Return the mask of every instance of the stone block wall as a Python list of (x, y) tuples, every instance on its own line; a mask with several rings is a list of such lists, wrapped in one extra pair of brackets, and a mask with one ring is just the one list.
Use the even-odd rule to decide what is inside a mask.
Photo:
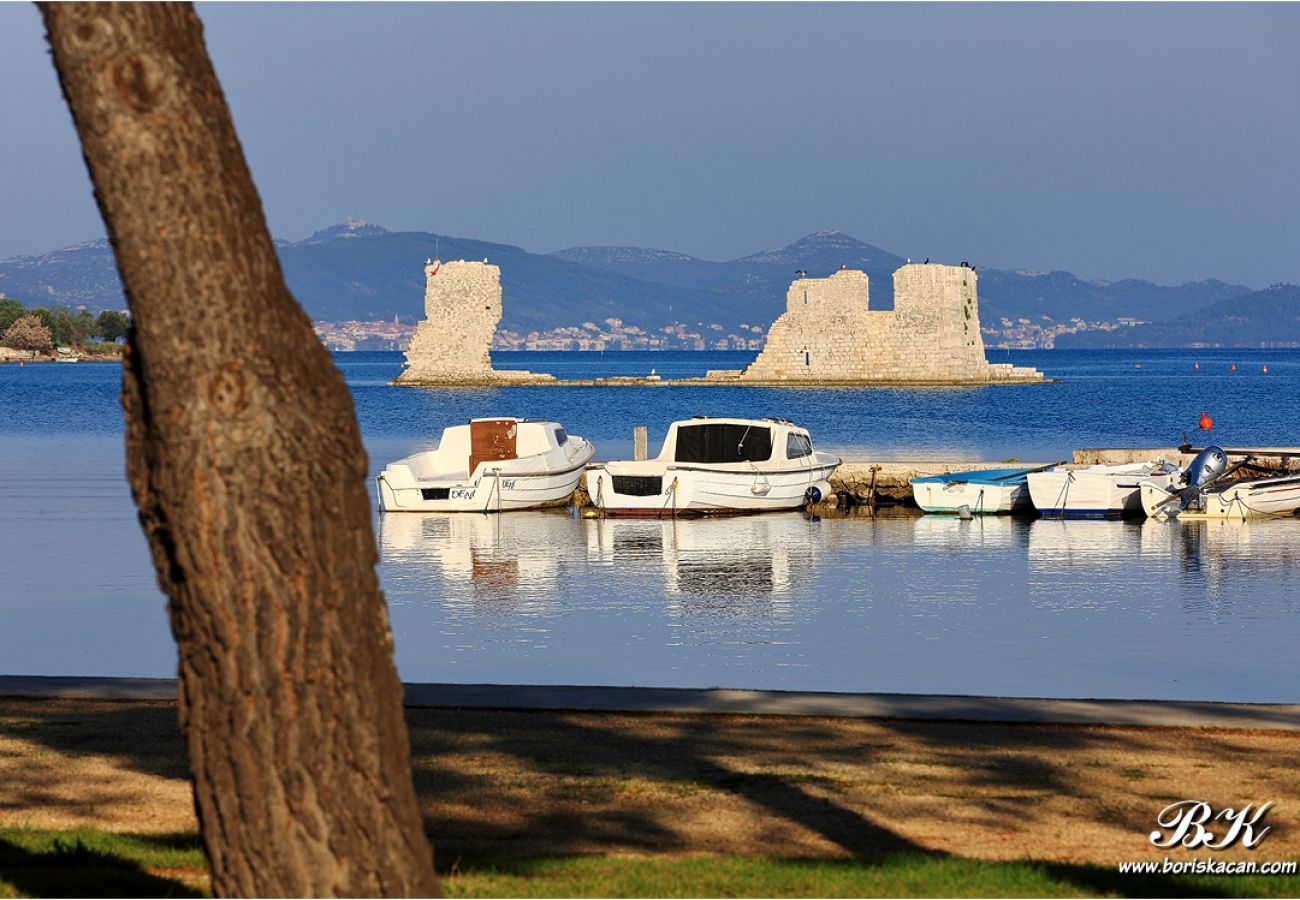
[(926, 337), (913, 351), (922, 354), (943, 379), (985, 378), (989, 375), (979, 320), (975, 270), (967, 267), (930, 264), (907, 264), (894, 273), (896, 328), (899, 339), (906, 341), (907, 336)]

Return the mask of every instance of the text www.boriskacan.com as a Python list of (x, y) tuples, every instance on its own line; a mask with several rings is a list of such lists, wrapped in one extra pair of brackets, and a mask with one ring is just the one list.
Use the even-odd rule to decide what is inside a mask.
[(1167, 857), (1160, 861), (1121, 862), (1118, 866), (1119, 873), (1128, 874), (1246, 875), (1284, 875), (1297, 873), (1297, 861), (1285, 861), (1259, 862), (1252, 860), (1236, 861), (1207, 859), (1185, 860), (1175, 860)]

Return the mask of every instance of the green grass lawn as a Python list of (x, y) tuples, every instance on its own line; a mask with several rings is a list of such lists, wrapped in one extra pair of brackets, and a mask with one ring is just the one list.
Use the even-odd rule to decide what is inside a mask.
[(207, 895), (205, 861), (197, 834), (157, 835), (118, 834), (88, 829), (60, 831), (0, 827), (0, 898), (21, 897), (191, 897)]
[[(1300, 894), (1300, 877), (1186, 877), (1121, 875), (1111, 867), (1032, 862), (991, 862), (922, 855), (903, 855), (874, 860), (787, 859), (767, 857), (673, 858), (570, 857), (542, 859), (454, 858), (442, 853), (437, 862), (448, 897), (665, 897), (946, 896), (1143, 897), (1293, 897)], [(203, 858), (197, 835), (127, 835), (88, 830), (64, 831), (0, 828), (0, 896), (194, 897), (208, 895)]]

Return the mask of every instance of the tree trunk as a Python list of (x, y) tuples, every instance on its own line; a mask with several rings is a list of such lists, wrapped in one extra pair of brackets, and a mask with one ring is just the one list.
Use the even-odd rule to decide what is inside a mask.
[(384, 599), (378, 586), (364, 452), (346, 385), (286, 285), (199, 23), (190, 4), (41, 4), (62, 87), (73, 115), (133, 316), (124, 368), (122, 400), (127, 420), (127, 470), (179, 647), (180, 715), (193, 773), (196, 806), (216, 892), (225, 896), (430, 895), (438, 890), (412, 784), (408, 739)]

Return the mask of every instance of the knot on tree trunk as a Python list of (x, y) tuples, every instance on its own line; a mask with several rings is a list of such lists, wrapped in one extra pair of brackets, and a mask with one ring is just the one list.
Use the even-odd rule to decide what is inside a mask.
[(248, 408), (250, 404), (250, 389), (247, 377), (237, 362), (230, 361), (222, 365), (211, 378), (208, 389), (209, 400), (216, 413), (227, 418), (233, 418)]
[(134, 111), (141, 114), (147, 113), (155, 108), (163, 92), (164, 80), (156, 62), (149, 57), (139, 53), (132, 53), (111, 65), (110, 80), (116, 94)]

